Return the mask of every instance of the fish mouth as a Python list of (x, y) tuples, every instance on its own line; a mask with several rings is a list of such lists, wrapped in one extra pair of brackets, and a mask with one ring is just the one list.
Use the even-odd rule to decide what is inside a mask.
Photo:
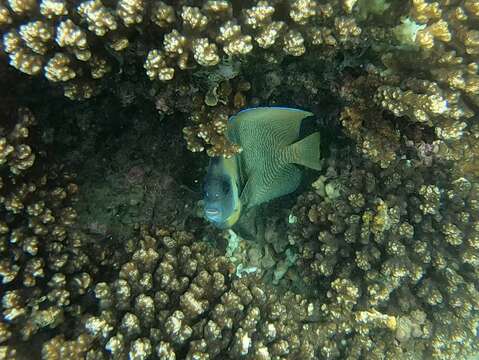
[(222, 214), (219, 210), (215, 209), (205, 209), (205, 215), (207, 219), (215, 223), (221, 222), (222, 220)]
[(211, 216), (217, 216), (221, 213), (216, 209), (205, 209), (205, 214), (210, 217)]

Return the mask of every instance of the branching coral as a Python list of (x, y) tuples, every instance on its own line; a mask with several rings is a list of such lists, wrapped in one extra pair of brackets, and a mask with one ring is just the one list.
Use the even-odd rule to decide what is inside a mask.
[[(446, 146), (452, 146), (470, 132), (471, 120), (474, 114), (469, 104), (477, 105), (477, 64), (474, 57), (475, 49), (473, 22), (476, 16), (472, 4), (466, 2), (458, 4), (442, 5), (436, 2), (412, 1), (407, 25), (399, 25), (396, 29), (405, 29), (417, 28), (412, 37), (413, 42), (409, 46), (417, 47), (416, 50), (399, 50), (403, 52), (411, 52), (416, 55), (415, 59), (409, 55), (397, 57), (391, 53), (383, 56), (384, 63), (391, 71), (403, 77), (407, 71), (406, 80), (401, 83), (400, 88), (379, 88), (375, 98), (381, 107), (391, 110), (397, 116), (405, 116), (412, 121), (424, 122), (434, 130), (438, 139)], [(419, 72), (415, 73), (410, 71), (413, 67)], [(399, 41), (404, 41), (399, 37)]]
[(220, 156), (229, 157), (241, 151), (240, 145), (233, 144), (225, 137), (229, 117), (242, 108), (246, 103), (246, 98), (244, 93), (250, 89), (250, 84), (245, 81), (233, 81), (225, 80), (218, 84), (214, 84), (202, 100), (200, 97), (190, 118), (194, 126), (188, 126), (183, 129), (184, 136), (189, 150), (196, 152), (204, 151), (207, 146), (206, 152), (210, 156)]
[[(149, 51), (145, 64), (148, 76), (152, 79), (172, 80), (176, 67), (182, 70), (189, 69), (196, 65), (211, 66), (218, 64), (222, 55), (233, 56), (245, 55), (252, 52), (254, 42), (263, 48), (281, 50), (290, 55), (298, 56), (305, 53), (307, 25), (315, 25), (311, 44), (322, 44), (321, 36), (328, 31), (329, 43), (347, 42), (362, 33), (352, 17), (342, 17), (333, 22), (333, 15), (342, 11), (340, 6), (324, 6), (312, 1), (295, 1), (286, 5), (289, 9), (282, 21), (273, 21), (272, 17), (280, 6), (266, 1), (260, 1), (250, 8), (236, 9), (227, 1), (205, 1), (201, 8), (181, 5), (172, 6), (160, 1), (155, 1), (151, 5), (143, 1), (119, 0), (115, 8), (107, 6), (100, 0), (81, 1), (76, 7), (62, 0), (56, 1), (44, 0), (38, 5), (34, 2), (9, 2), (1, 5), (4, 50), (10, 57), (10, 64), (29, 75), (38, 74), (55, 53), (72, 54), (80, 61), (74, 67), (89, 68), (85, 63), (91, 56), (93, 47), (98, 56), (108, 55), (97, 45), (108, 45), (121, 57), (120, 51), (126, 47), (135, 36), (129, 29), (135, 25), (141, 25), (146, 29), (152, 21), (157, 38), (162, 38), (162, 46)], [(42, 18), (28, 23), (21, 21), (21, 17)], [(243, 12), (243, 16), (233, 18), (233, 10), (238, 13)]]
[[(93, 58), (91, 48), (97, 45), (98, 39), (93, 40), (88, 38), (90, 33), (98, 37), (104, 36), (108, 31), (117, 30), (117, 21), (111, 10), (103, 6), (101, 1), (85, 1), (76, 8), (64, 1), (54, 1), (44, 0), (39, 3), (33, 2), (10, 2), (2, 8), (5, 16), (13, 20), (3, 22), (8, 25), (0, 30), (3, 36), (3, 49), (9, 56), (11, 65), (23, 72), (32, 75), (38, 75), (44, 72), (48, 80), (65, 84), (65, 95), (73, 99), (83, 99), (93, 96), (93, 91), (85, 91), (85, 84), (104, 76), (108, 71), (98, 72), (98, 60), (88, 61)], [(97, 47), (95, 58), (104, 61), (106, 53)], [(87, 25), (86, 29), (80, 25), (84, 25), (77, 19), (84, 19)], [(109, 70), (109, 66), (105, 63), (102, 68)], [(69, 19), (68, 14), (74, 15)], [(85, 75), (92, 72), (92, 76)], [(74, 86), (79, 89), (73, 91)], [(31, 17), (32, 21), (26, 22)]]
[(98, 301), (98, 315), (87, 317), (84, 329), (102, 345), (104, 355), (116, 358), (131, 357), (139, 358), (154, 357), (173, 359), (183, 357), (187, 359), (216, 357), (272, 358), (276, 357), (310, 359), (315, 358), (317, 343), (322, 340), (315, 337), (321, 332), (318, 315), (320, 311), (318, 305), (290, 292), (279, 296), (275, 290), (254, 276), (234, 278), (234, 266), (227, 258), (220, 256), (210, 245), (196, 241), (190, 233), (157, 227), (152, 234), (143, 228), (140, 238), (126, 245), (131, 257), (121, 267), (118, 277), (110, 283), (101, 282), (95, 285), (95, 295)]
[[(200, 67), (212, 67), (234, 58), (247, 62), (251, 53), (259, 54), (272, 63), (279, 63), (286, 55), (299, 56), (318, 49), (327, 52), (337, 48), (353, 48), (360, 43), (361, 35), (367, 37), (354, 18), (353, 3), (343, 4), (337, 1), (327, 5), (311, 1), (256, 1), (245, 7), (225, 1), (204, 1), (198, 6), (187, 6), (182, 2), (172, 5), (162, 1), (153, 2), (122, 0), (115, 2), (103, 2), (99, 0), (87, 0), (74, 4), (61, 0), (55, 1), (45, 0), (37, 4), (33, 2), (8, 2), (1, 5), (0, 33), (3, 37), (3, 49), (8, 56), (11, 65), (28, 75), (43, 75), (49, 80), (62, 86), (65, 95), (71, 99), (88, 99), (105, 87), (113, 76), (112, 70), (126, 71), (128, 63), (142, 64), (150, 80), (170, 81), (174, 79), (180, 83), (184, 80), (178, 76), (179, 71), (195, 71)], [(213, 130), (215, 119), (206, 125), (209, 135), (204, 140), (215, 148), (210, 154), (230, 155), (235, 151), (222, 135)], [(186, 128), (191, 149), (199, 150), (206, 146), (193, 144), (192, 138), (204, 138), (205, 129), (195, 126)]]
[[(63, 84), (65, 95), (71, 98), (89, 98), (100, 88), (94, 83), (108, 75), (114, 66), (123, 67), (130, 57), (140, 56), (148, 77), (153, 80), (171, 81), (180, 70), (193, 70), (201, 66), (209, 67), (218, 65), (224, 56), (244, 58), (247, 54), (262, 55), (269, 63), (279, 63), (285, 55), (299, 56), (305, 54), (322, 56), (355, 49), (365, 49), (373, 42), (382, 53), (383, 65), (377, 71), (405, 81), (379, 81), (367, 90), (368, 96), (363, 95), (364, 86), (347, 78), (340, 81), (345, 87), (336, 96), (347, 102), (352, 92), (355, 99), (343, 112), (342, 118), (347, 134), (355, 140), (363, 153), (385, 167), (397, 156), (405, 125), (398, 128), (380, 114), (382, 108), (397, 117), (408, 119), (418, 128), (432, 127), (437, 137), (449, 145), (462, 137), (473, 114), (468, 102), (478, 105), (477, 92), (478, 84), (477, 65), (473, 58), (477, 50), (476, 31), (473, 24), (478, 14), (473, 2), (446, 4), (412, 0), (406, 13), (399, 13), (396, 5), (380, 1), (335, 1), (325, 4), (307, 0), (283, 1), (258, 1), (243, 8), (225, 1), (204, 1), (201, 6), (171, 5), (159, 0), (147, 5), (144, 1), (118, 1), (116, 6), (97, 0), (83, 1), (75, 7), (65, 1), (43, 1), (38, 5), (26, 2), (12, 2), (2, 5), (2, 20), (3, 47), (13, 66), (30, 75), (45, 74), (48, 80)], [(210, 118), (206, 143), (211, 142), (216, 149), (211, 154), (232, 154), (223, 135), (216, 136), (214, 115)], [(205, 129), (194, 126), (185, 129), (191, 148), (197, 150), (206, 148), (197, 139), (205, 137)], [(369, 18), (380, 15), (404, 16), (399, 24), (373, 23)], [(353, 134), (350, 127), (350, 121), (356, 122), (357, 131)], [(138, 32), (150, 32), (154, 41)], [(369, 96), (373, 96), (376, 107), (372, 109)], [(22, 17), (35, 19), (29, 22), (21, 21)], [(392, 47), (385, 44), (396, 41)], [(369, 112), (374, 114), (372, 121)]]
[[(476, 225), (479, 214), (476, 207), (477, 186), (465, 177), (456, 177), (448, 170), (435, 169), (432, 173), (428, 168), (414, 167), (410, 161), (395, 160), (387, 170), (379, 171), (374, 165), (354, 160), (352, 169), (347, 166), (351, 159), (330, 162), (326, 175), (313, 184), (314, 190), (301, 196), (292, 213), (299, 221), (290, 232), (290, 240), (298, 244), (300, 251), (300, 267), (303, 271), (302, 278), (318, 292), (338, 276), (344, 276), (364, 291), (358, 295), (358, 303), (365, 304), (369, 316), (376, 312), (387, 313), (389, 317), (379, 317), (393, 329), (401, 347), (410, 349), (421, 356), (446, 359), (478, 352), (474, 327), (479, 319), (477, 280), (478, 248), (476, 243), (477, 233)], [(394, 340), (386, 341), (376, 338), (374, 346), (394, 350)], [(422, 321), (411, 327), (412, 311), (421, 313)], [(359, 345), (362, 352), (369, 349), (365, 342)], [(362, 332), (361, 327), (352, 331)], [(368, 329), (369, 335), (377, 334)]]
[(33, 115), (26, 109), (19, 109), (18, 120), (13, 126), (8, 126), (9, 120), (4, 118), (0, 132), (0, 267), (0, 277), (2, 284), (2, 300), (0, 320), (2, 352), (14, 354), (19, 349), (18, 340), (25, 341), (31, 339), (37, 332), (59, 327), (70, 316), (79, 316), (81, 309), (74, 301), (87, 291), (92, 281), (90, 273), (94, 270), (84, 249), (84, 239), (80, 233), (71, 230), (76, 218), (76, 212), (71, 206), (72, 199), (76, 196), (78, 189), (71, 176), (55, 169), (44, 166), (34, 151), (36, 145), (32, 140), (32, 128), (35, 123)]
[[(145, 355), (178, 357), (180, 353), (187, 358), (216, 356), (230, 358), (243, 357), (248, 359), (277, 357), (286, 359), (343, 358), (346, 353), (352, 358), (357, 358), (362, 351), (368, 351), (378, 356), (386, 349), (391, 356), (400, 354), (401, 348), (393, 345), (397, 331), (404, 337), (422, 336), (424, 327), (429, 324), (425, 319), (416, 318), (416, 312), (398, 318), (391, 313), (363, 309), (359, 304), (361, 293), (359, 287), (344, 274), (331, 283), (327, 292), (312, 301), (291, 292), (284, 293), (266, 284), (254, 275), (247, 275), (239, 279), (234, 276), (234, 267), (227, 259), (212, 255), (215, 251), (204, 243), (192, 243), (191, 234), (158, 228), (155, 235), (144, 232), (136, 247), (128, 247), (134, 252), (129, 261), (123, 265), (118, 279), (109, 284), (100, 282), (95, 289), (99, 304), (98, 315), (89, 317), (86, 322), (86, 329), (104, 345), (109, 356), (124, 357), (136, 350), (138, 343), (144, 344)], [(191, 274), (189, 262), (195, 262), (195, 272)], [(142, 270), (142, 264), (153, 265), (153, 269)], [(209, 270), (221, 258), (222, 266)], [(116, 312), (116, 317), (112, 319), (112, 311), (114, 307), (122, 309)], [(161, 314), (157, 320), (151, 315), (154, 311)], [(204, 264), (203, 256), (213, 259)], [(181, 238), (188, 239), (182, 246), (179, 242)], [(154, 329), (149, 336), (147, 329)], [(211, 281), (208, 287), (203, 281)], [(138, 304), (147, 304), (145, 309)]]
[[(461, 148), (460, 142), (472, 133), (474, 110), (477, 105), (477, 63), (474, 57), (475, 49), (474, 41), (475, 6), (471, 3), (464, 2), (444, 3), (415, 0), (410, 2), (408, 12), (396, 26), (384, 29), (382, 36), (377, 30), (373, 36), (379, 36), (379, 55), (383, 64), (369, 64), (366, 69), (367, 75), (354, 78), (345, 78), (337, 95), (345, 100), (347, 105), (342, 111), (341, 120), (347, 135), (356, 141), (359, 150), (367, 157), (385, 168), (397, 158), (404, 155), (404, 143), (410, 142), (419, 148), (422, 144), (443, 149)], [(392, 45), (384, 46), (385, 39), (391, 39)], [(478, 156), (470, 154), (469, 158)]]

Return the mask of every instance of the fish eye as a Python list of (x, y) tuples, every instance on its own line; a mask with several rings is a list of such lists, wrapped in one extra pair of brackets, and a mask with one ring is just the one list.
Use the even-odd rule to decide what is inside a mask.
[(204, 182), (203, 187), (203, 194), (206, 199), (215, 200), (220, 200), (231, 192), (231, 186), (230, 182), (225, 179), (218, 178), (214, 179), (208, 179)]
[(222, 189), (225, 194), (227, 194), (231, 191), (231, 187), (229, 182), (225, 181), (223, 181), (222, 184)]
[(213, 181), (208, 182), (207, 180), (203, 186), (203, 194), (206, 199), (215, 200), (219, 200), (222, 196), (222, 186), (221, 182)]
[(222, 200), (220, 199), (224, 198), (224, 193), (220, 192), (222, 191), (215, 190), (217, 191), (210, 191), (205, 194), (207, 199), (215, 201)]

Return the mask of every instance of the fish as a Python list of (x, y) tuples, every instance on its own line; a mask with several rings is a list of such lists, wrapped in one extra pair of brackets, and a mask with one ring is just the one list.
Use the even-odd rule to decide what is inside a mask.
[(219, 229), (229, 229), (237, 223), (243, 212), (274, 199), (294, 192), (300, 184), (302, 175), (302, 169), (296, 165), (304, 166), (316, 170), (321, 170), (320, 147), (320, 132), (315, 132), (303, 138), (299, 138), (303, 120), (314, 114), (305, 110), (283, 107), (258, 107), (243, 110), (229, 118), (225, 134), (229, 141), (240, 146), (243, 151), (229, 158), (219, 157), (213, 157), (210, 161), (203, 185), (204, 216)]
[(206, 177), (204, 183), (203, 189), (205, 206), (204, 209), (205, 217), (217, 227), (221, 229), (226, 229), (231, 227), (238, 221), (241, 212), (240, 191), (240, 185), (239, 181), (236, 156), (225, 158), (220, 156), (211, 158), (209, 163)]

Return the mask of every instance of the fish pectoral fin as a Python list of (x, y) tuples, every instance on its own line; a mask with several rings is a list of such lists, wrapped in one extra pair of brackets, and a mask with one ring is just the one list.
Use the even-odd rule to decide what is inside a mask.
[(254, 176), (250, 176), (247, 181), (241, 192), (240, 198), (240, 202), (243, 208), (246, 209), (250, 207), (249, 200), (254, 198), (254, 189), (255, 185), (253, 184), (254, 180)]
[(255, 176), (250, 177), (241, 195), (241, 200), (247, 201), (247, 207), (250, 208), (295, 191), (301, 182), (301, 170), (292, 164), (286, 164), (278, 169), (272, 174), (267, 175), (259, 172), (255, 172)]
[(294, 163), (301, 165), (317, 170), (321, 170), (320, 147), (320, 132), (315, 132), (307, 137), (292, 144), (285, 148), (287, 162)]

